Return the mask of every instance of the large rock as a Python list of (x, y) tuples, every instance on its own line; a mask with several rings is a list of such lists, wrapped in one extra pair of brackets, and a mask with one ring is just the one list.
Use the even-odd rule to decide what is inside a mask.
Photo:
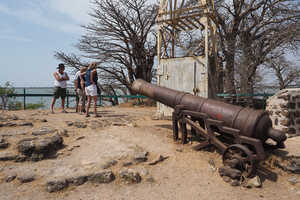
[(91, 174), (88, 177), (88, 181), (95, 183), (109, 183), (115, 180), (115, 176), (112, 171), (108, 170), (109, 171), (104, 171)]
[(9, 143), (4, 139), (0, 137), (0, 149), (4, 149), (8, 147), (9, 145)]
[(6, 175), (4, 179), (5, 179), (6, 182), (12, 182), (17, 176), (17, 174), (13, 172), (13, 173)]
[(262, 184), (261, 180), (259, 176), (255, 176), (254, 178), (248, 179), (245, 185), (244, 186), (248, 188), (257, 187), (255, 188), (259, 188), (263, 185)]
[(68, 184), (71, 185), (78, 186), (83, 184), (88, 180), (88, 176), (84, 175), (80, 175), (82, 176), (78, 176), (70, 178), (67, 179)]
[(17, 125), (19, 126), (33, 126), (33, 123), (31, 122), (22, 122)]
[(241, 175), (241, 171), (240, 171), (236, 169), (231, 168), (228, 166), (223, 166), (225, 167), (220, 167), (219, 169), (219, 173), (221, 177), (223, 176), (227, 176), (233, 179), (240, 179)]
[(68, 187), (68, 183), (66, 179), (61, 179), (63, 180), (52, 180), (47, 182), (46, 185), (46, 190), (51, 193), (52, 192), (56, 192), (62, 190), (67, 187)]
[(293, 159), (289, 162), (291, 163), (286, 167), (287, 170), (291, 172), (296, 174), (300, 174), (300, 159)]
[(85, 128), (88, 126), (86, 124), (82, 122), (77, 121), (73, 123), (74, 126), (78, 128)]
[(123, 169), (119, 171), (119, 176), (124, 182), (128, 184), (137, 183), (141, 182), (141, 178), (140, 174), (136, 171), (132, 169)]
[(4, 136), (8, 137), (13, 136), (25, 135), (29, 132), (25, 130), (18, 131), (14, 130), (15, 131), (4, 132), (0, 132), (0, 136), (6, 137)]
[(147, 159), (148, 152), (144, 151), (140, 151), (138, 152), (137, 152), (134, 156), (133, 160), (137, 163), (144, 162), (146, 162), (148, 158)]
[(26, 183), (31, 182), (35, 180), (35, 174), (29, 173), (24, 174), (17, 177), (19, 178), (17, 178), (20, 182), (21, 183)]
[(46, 186), (46, 190), (51, 193), (52, 192), (56, 192), (64, 189), (68, 187), (69, 186), (78, 186), (83, 184), (88, 181), (94, 183), (109, 183), (115, 180), (115, 176), (112, 171), (100, 171), (102, 172), (97, 172), (89, 174), (81, 174), (70, 177), (56, 177), (51, 180), (47, 181)]
[(50, 134), (56, 132), (54, 131), (58, 131), (56, 129), (48, 127), (43, 127), (39, 130), (32, 131), (32, 135), (36, 136)]
[(55, 154), (57, 150), (63, 147), (63, 138), (59, 135), (57, 134), (51, 137), (47, 137), (39, 139), (35, 138), (29, 138), (21, 140), (18, 144), (18, 151), (22, 154), (34, 161), (37, 161), (47, 157), (49, 157)]
[(0, 161), (8, 161), (15, 160), (17, 158), (17, 154), (10, 152), (0, 152)]

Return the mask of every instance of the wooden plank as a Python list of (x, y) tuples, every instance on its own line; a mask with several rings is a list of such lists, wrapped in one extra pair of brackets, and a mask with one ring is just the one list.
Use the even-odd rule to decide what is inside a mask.
[(172, 4), (172, 0), (169, 0), (169, 8), (170, 12), (169, 10), (170, 19), (173, 19), (173, 13)]
[[(162, 36), (163, 45), (164, 51), (163, 52), (165, 53), (161, 53), (161, 57), (163, 54), (167, 55), (167, 43), (165, 39), (164, 34), (160, 35)], [(162, 26), (162, 28), (163, 28), (163, 27)], [(165, 32), (164, 31), (164, 33), (165, 33)]]
[[(185, 31), (185, 28), (184, 27), (181, 27), (179, 26), (179, 27), (182, 28), (180, 29), (176, 27), (176, 25), (171, 22), (166, 22), (168, 25), (170, 25), (171, 27), (174, 28), (176, 31), (181, 31), (184, 30)], [(181, 29), (183, 29), (181, 30)]]
[(185, 1), (186, 0), (182, 0), (180, 7), (180, 9), (182, 9), (184, 5)]
[(201, 26), (201, 30), (202, 30), (206, 27), (200, 22), (200, 19), (198, 19), (195, 17), (191, 17), (191, 19), (192, 19), (196, 22)]
[[(190, 26), (190, 25), (186, 23), (182, 20), (179, 20), (179, 22), (186, 26), (186, 28), (187, 26), (189, 30), (190, 28), (190, 30), (194, 29), (194, 28)], [(177, 25), (179, 25), (178, 23)]]
[(189, 19), (191, 18), (186, 18), (186, 22), (187, 21), (193, 26), (195, 27), (193, 28), (197, 28), (195, 29), (201, 28), (194, 23), (194, 22)]
[(170, 12), (175, 14), (184, 12), (186, 11), (195, 10), (199, 11), (200, 8), (204, 9), (208, 6), (193, 6), (195, 7), (184, 8), (173, 10), (171, 12), (171, 8), (170, 11), (162, 12), (158, 14), (158, 16), (162, 15), (166, 15), (170, 14)]
[[(173, 21), (185, 19), (190, 18), (200, 17), (203, 16), (203, 13), (199, 13), (197, 14), (182, 16), (175, 18), (162, 20), (158, 20), (157, 23), (164, 23), (168, 21)], [(196, 21), (201, 25), (202, 25), (199, 21), (195, 19), (195, 21)]]

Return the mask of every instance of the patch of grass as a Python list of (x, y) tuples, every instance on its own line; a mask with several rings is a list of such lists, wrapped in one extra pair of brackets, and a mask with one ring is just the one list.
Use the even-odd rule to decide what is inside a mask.
[(30, 103), (26, 104), (26, 109), (37, 109), (45, 107), (45, 104), (42, 102), (38, 102), (40, 103)]

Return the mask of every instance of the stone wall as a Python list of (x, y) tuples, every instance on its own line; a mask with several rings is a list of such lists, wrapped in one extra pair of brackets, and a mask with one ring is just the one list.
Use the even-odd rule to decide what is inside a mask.
[(286, 132), (287, 136), (290, 137), (300, 136), (300, 88), (291, 88), (289, 89), (285, 89), (280, 91), (273, 96), (267, 100), (267, 105), (266, 109), (269, 113), (273, 124), (273, 128)]

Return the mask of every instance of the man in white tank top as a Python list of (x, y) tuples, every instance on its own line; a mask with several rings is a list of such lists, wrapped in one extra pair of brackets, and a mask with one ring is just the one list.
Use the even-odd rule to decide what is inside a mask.
[(64, 64), (60, 63), (57, 68), (58, 70), (58, 71), (53, 73), (55, 79), (54, 82), (54, 94), (51, 105), (51, 113), (55, 113), (54, 112), (53, 108), (57, 98), (61, 97), (61, 102), (62, 112), (66, 113), (65, 109), (64, 108), (66, 94), (67, 82), (69, 79), (69, 78), (66, 72), (64, 72), (65, 68)]

